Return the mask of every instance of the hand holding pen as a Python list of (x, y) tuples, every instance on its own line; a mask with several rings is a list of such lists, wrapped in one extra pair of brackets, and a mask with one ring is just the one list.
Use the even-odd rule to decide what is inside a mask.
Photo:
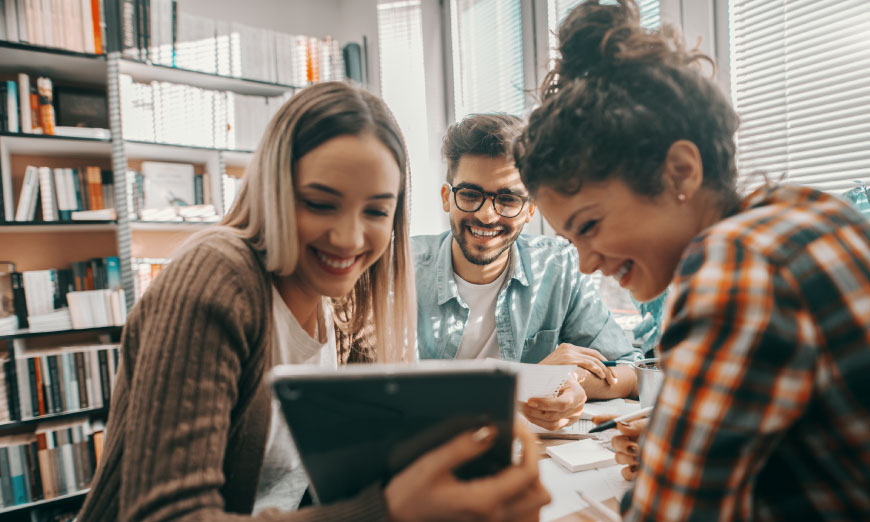
[(637, 441), (640, 435), (646, 428), (648, 421), (646, 417), (650, 414), (652, 407), (648, 407), (620, 417), (612, 415), (595, 416), (592, 420), (597, 426), (590, 431), (602, 431), (614, 427), (621, 433), (611, 439), (611, 445), (616, 454), (615, 459), (617, 463), (625, 465), (621, 472), (623, 477), (630, 481), (636, 478), (638, 470), (640, 449)]

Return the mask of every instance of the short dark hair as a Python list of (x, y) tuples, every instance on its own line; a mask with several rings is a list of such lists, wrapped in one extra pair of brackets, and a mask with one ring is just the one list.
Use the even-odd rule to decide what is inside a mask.
[(675, 29), (665, 25), (659, 30), (647, 30), (640, 26), (637, 4), (632, 0), (619, 0), (614, 4), (602, 4), (597, 0), (586, 0), (571, 11), (559, 28), (561, 57), (541, 87), (543, 103), (530, 114), (528, 126), (514, 144), (513, 156), (526, 188), (534, 195), (541, 185), (571, 194), (578, 192), (584, 183), (618, 177), (637, 193), (652, 197), (663, 192), (662, 167), (670, 146), (678, 140), (689, 140), (699, 148), (704, 168), (704, 186), (716, 193), (723, 207), (728, 208), (737, 201), (734, 135), (738, 126), (738, 117), (718, 87), (697, 68), (698, 61), (712, 61), (695, 50), (686, 50), (682, 38)]
[(480, 113), (466, 116), (460, 121), (450, 126), (443, 140), (442, 154), (447, 163), (447, 182), (452, 184), (454, 179), (458, 163), (463, 155), (481, 155), (493, 158), (500, 157), (511, 158), (511, 145), (513, 141), (522, 131), (523, 123), (519, 117), (504, 113)]

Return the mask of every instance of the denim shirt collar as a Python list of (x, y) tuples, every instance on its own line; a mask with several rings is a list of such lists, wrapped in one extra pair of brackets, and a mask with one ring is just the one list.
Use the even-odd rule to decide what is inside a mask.
[[(442, 305), (451, 300), (459, 298), (458, 289), (453, 275), (452, 258), (452, 250), (453, 234), (448, 232), (442, 241), (437, 254), (437, 276), (438, 304)], [(516, 241), (510, 247), (509, 265), (507, 269), (511, 271), (511, 277), (505, 284), (506, 288), (513, 279), (527, 287), (529, 286), (528, 259), (523, 258)]]

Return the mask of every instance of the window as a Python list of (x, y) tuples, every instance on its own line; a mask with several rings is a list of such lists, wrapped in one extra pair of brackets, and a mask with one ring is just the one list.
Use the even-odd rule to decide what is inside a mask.
[(450, 0), (454, 86), (454, 116), (457, 121), (469, 113), (500, 111), (520, 115), (525, 111), (523, 52), (522, 13), (520, 0)]
[[(410, 159), (413, 186), (426, 186), (425, 179), (436, 176), (428, 162), (428, 134), (421, 4), (420, 0), (381, 1), (377, 5), (377, 15), (379, 46), (379, 60), (382, 97), (392, 111), (404, 135)], [(420, 212), (431, 206), (411, 201), (411, 220), (412, 232), (417, 233), (429, 230), (420, 230), (420, 225), (433, 220)], [(432, 197), (429, 192), (420, 196)], [(417, 194), (412, 191), (412, 198)]]
[(731, 92), (735, 106), (741, 118), (741, 126), (737, 136), (739, 169), (743, 184), (749, 189), (761, 183), (764, 178), (750, 175), (760, 170), (775, 180), (784, 176), (787, 181), (839, 193), (854, 186), (853, 179), (870, 180), (870, 2), (865, 0), (729, 0)]
[[(582, 0), (548, 0), (548, 7), (549, 44), (550, 54), (550, 67), (547, 69), (552, 69), (552, 62), (556, 59), (558, 43), (557, 39), (558, 27), (572, 9), (579, 4)], [(638, 3), (641, 15), (641, 23), (644, 27), (651, 28), (656, 28), (661, 24), (660, 0), (639, 0)]]

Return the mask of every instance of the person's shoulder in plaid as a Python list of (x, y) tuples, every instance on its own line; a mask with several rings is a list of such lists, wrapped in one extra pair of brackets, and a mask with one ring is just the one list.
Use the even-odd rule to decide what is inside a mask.
[(674, 282), (674, 298), (662, 342), (666, 379), (642, 447), (642, 457), (628, 519), (710, 520), (715, 519), (862, 519), (870, 514), (870, 287), (870, 223), (838, 199), (807, 188), (783, 187), (756, 191), (744, 201), (737, 214), (714, 225), (695, 240), (686, 251)]
[(513, 144), (513, 158), (523, 181), (549, 225), (577, 247), (581, 272), (611, 275), (640, 302), (657, 298), (672, 284), (669, 319), (661, 340), (666, 378), (645, 435), (638, 446), (637, 435), (647, 420), (622, 425), (612, 444), (626, 480), (638, 480), (624, 505), (626, 520), (870, 520), (870, 224), (843, 202), (812, 189), (785, 187), (758, 190), (744, 200), (737, 192), (736, 139), (740, 119), (714, 81), (697, 65), (707, 57), (687, 47), (674, 28), (643, 29), (635, 0), (585, 0), (570, 12), (558, 29), (560, 56), (541, 89), (542, 103), (530, 114), (527, 126)]

